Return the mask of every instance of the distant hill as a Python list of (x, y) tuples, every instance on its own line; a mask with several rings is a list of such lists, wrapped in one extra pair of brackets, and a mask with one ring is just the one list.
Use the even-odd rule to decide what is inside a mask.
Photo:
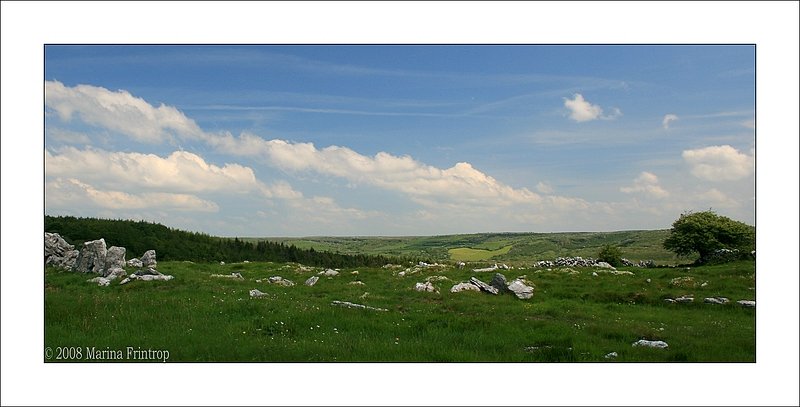
[(296, 262), (312, 266), (333, 267), (381, 266), (388, 263), (415, 259), (389, 257), (376, 254), (343, 254), (332, 251), (321, 251), (311, 248), (299, 248), (295, 245), (256, 239), (246, 240), (216, 237), (201, 233), (189, 232), (170, 228), (160, 224), (142, 221), (81, 218), (66, 216), (55, 217), (45, 215), (45, 232), (58, 233), (70, 243), (77, 246), (86, 241), (104, 238), (108, 246), (119, 246), (127, 248), (127, 258), (141, 256), (146, 250), (155, 249), (159, 260), (186, 260), (206, 262), (217, 261), (235, 262), (244, 260), (253, 261)]
[(614, 245), (621, 249), (623, 256), (633, 261), (646, 260), (653, 260), (661, 264), (675, 264), (688, 261), (680, 259), (673, 253), (663, 248), (663, 242), (670, 230), (637, 230), (635, 231), (540, 233), (491, 233), (414, 237), (318, 237), (296, 238), (269, 238), (275, 242), (294, 245), (300, 248), (335, 251), (347, 254), (359, 253), (428, 258), (434, 261), (445, 261), (452, 260), (521, 263), (571, 256), (596, 257), (600, 249), (605, 245)]

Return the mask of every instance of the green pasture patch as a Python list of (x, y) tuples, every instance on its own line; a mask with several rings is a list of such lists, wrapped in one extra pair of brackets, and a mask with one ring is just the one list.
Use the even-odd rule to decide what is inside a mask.
[(470, 248), (457, 248), (449, 249), (448, 252), (452, 260), (461, 261), (478, 261), (491, 259), (491, 258), (505, 254), (509, 252), (513, 246), (509, 245), (495, 250), (491, 250)]

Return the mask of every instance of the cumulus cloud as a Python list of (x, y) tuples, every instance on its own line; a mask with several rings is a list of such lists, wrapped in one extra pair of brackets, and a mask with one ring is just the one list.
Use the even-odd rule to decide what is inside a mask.
[(729, 145), (722, 145), (720, 146), (711, 146), (703, 148), (683, 151), (682, 156), (685, 161), (690, 165), (692, 174), (697, 177), (705, 180), (714, 181), (729, 181), (738, 180), (747, 177), (753, 172), (754, 166), (754, 156), (743, 153)]
[(549, 183), (543, 182), (539, 182), (536, 187), (537, 191), (544, 194), (552, 194), (554, 191), (552, 187)]
[(115, 184), (129, 187), (188, 192), (218, 191), (239, 192), (247, 192), (257, 189), (259, 185), (252, 169), (236, 164), (226, 164), (221, 167), (208, 163), (201, 157), (190, 152), (176, 151), (164, 158), (154, 154), (111, 152), (94, 149), (80, 150), (69, 146), (55, 155), (45, 150), (45, 175), (57, 177), (71, 177), (101, 183), (106, 186)]
[(57, 178), (45, 184), (45, 204), (46, 210), (53, 209), (90, 206), (108, 209), (132, 209), (159, 208), (171, 210), (207, 212), (216, 212), (220, 209), (217, 204), (190, 194), (185, 194), (154, 192), (130, 193), (117, 190), (102, 190), (73, 178)]
[(658, 178), (656, 175), (646, 171), (641, 173), (634, 181), (632, 186), (620, 188), (620, 191), (626, 193), (638, 193), (655, 198), (665, 198), (670, 194), (660, 186)]
[(697, 195), (696, 199), (701, 202), (709, 204), (711, 206), (721, 208), (735, 208), (740, 206), (740, 203), (723, 192), (715, 188), (711, 188), (711, 189), (703, 193)]
[(266, 140), (254, 135), (245, 133), (237, 137), (227, 135), (210, 139), (210, 143), (223, 152), (234, 154), (263, 156), (267, 164), (289, 171), (311, 171), (321, 174), (345, 178), (353, 183), (370, 185), (389, 190), (402, 192), (418, 203), (425, 205), (438, 205), (444, 202), (458, 202), (462, 204), (480, 204), (490, 202), (494, 205), (525, 202), (536, 203), (542, 199), (539, 195), (525, 188), (514, 188), (504, 184), (476, 169), (471, 164), (464, 162), (456, 163), (453, 167), (442, 169), (419, 162), (408, 156), (395, 156), (385, 152), (380, 152), (373, 156), (365, 156), (345, 147), (333, 146), (318, 149), (311, 143), (297, 143), (281, 140)]
[(575, 93), (572, 99), (564, 98), (564, 105), (570, 112), (570, 118), (575, 121), (582, 122), (599, 119), (612, 120), (622, 115), (621, 109), (616, 108), (612, 108), (612, 113), (607, 115), (603, 115), (603, 109), (598, 105), (593, 104), (589, 102), (579, 93)]
[(679, 120), (678, 116), (674, 114), (668, 114), (666, 115), (665, 115), (662, 121), (662, 125), (664, 129), (669, 129), (670, 124), (671, 122)]
[(173, 107), (162, 104), (158, 107), (154, 107), (144, 100), (122, 90), (114, 92), (104, 88), (88, 85), (80, 85), (68, 87), (57, 81), (45, 81), (45, 105), (54, 111), (62, 121), (69, 121), (78, 115), (83, 122), (119, 132), (141, 142), (158, 143), (176, 136), (190, 138), (201, 136), (202, 132), (195, 122)]

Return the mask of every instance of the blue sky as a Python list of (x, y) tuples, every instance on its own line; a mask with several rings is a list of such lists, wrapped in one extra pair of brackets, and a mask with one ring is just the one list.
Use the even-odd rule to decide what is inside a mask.
[(421, 235), (499, 231), (597, 231), (666, 228), (684, 211), (708, 209), (754, 225), (755, 219), (755, 46), (497, 46), (398, 46), (216, 46), (46, 46), (45, 51), (45, 210), (47, 214), (147, 219), (175, 227), (226, 236)]

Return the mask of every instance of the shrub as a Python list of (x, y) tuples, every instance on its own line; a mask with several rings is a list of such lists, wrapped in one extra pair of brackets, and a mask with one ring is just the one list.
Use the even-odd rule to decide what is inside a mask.
[(617, 247), (612, 245), (604, 245), (600, 250), (598, 254), (598, 261), (606, 262), (615, 267), (623, 266), (622, 258), (622, 254), (621, 250)]

